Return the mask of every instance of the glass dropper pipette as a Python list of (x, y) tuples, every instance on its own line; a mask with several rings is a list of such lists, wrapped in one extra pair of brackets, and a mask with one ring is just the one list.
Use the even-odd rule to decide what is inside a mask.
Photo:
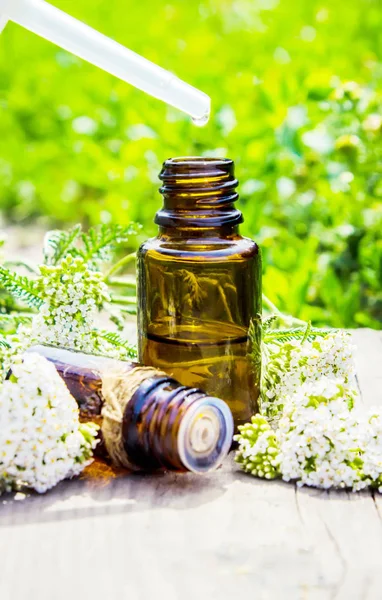
[(0, 0), (0, 32), (5, 26), (9, 19), (33, 32), (125, 81), (191, 116), (195, 123), (201, 125), (208, 121), (210, 110), (210, 99), (207, 95), (181, 80), (173, 74), (158, 66), (46, 2), (42, 0)]

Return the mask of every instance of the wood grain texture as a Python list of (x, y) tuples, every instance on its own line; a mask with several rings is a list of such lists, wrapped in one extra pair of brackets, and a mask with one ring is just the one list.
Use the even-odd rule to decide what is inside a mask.
[[(379, 600), (382, 596), (379, 580), (382, 563), (382, 499), (367, 492), (358, 494), (302, 489), (280, 482), (266, 482), (252, 478), (238, 471), (231, 456), (217, 472), (204, 476), (168, 474), (142, 475), (114, 472), (97, 462), (81, 479), (63, 483), (46, 495), (32, 495), (21, 501), (8, 494), (0, 499), (0, 600), (75, 600), (79, 599), (136, 600), (227, 600), (246, 597), (256, 600), (296, 600), (315, 599)], [(358, 346), (357, 357), (358, 379), (365, 405), (381, 403), (382, 343), (381, 334), (368, 330), (354, 331), (354, 339)]]

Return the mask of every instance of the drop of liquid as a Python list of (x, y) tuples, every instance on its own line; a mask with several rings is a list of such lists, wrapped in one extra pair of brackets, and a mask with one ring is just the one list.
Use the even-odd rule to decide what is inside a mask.
[(205, 113), (202, 117), (192, 117), (192, 121), (194, 125), (198, 127), (202, 127), (207, 124), (207, 123), (209, 119), (209, 113)]

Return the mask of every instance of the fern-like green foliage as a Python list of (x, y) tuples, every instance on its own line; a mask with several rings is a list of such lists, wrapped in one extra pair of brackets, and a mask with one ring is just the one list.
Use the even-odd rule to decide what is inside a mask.
[[(9, 342), (6, 338), (6, 337), (1, 334), (0, 335), (0, 348), (7, 349), (9, 349), (11, 346)], [(0, 355), (0, 364), (1, 362), (1, 353)]]
[(0, 334), (0, 386), (5, 377), (6, 377), (9, 365), (8, 364), (8, 358), (11, 352), (12, 345), (9, 339), (7, 339), (4, 335)]
[(0, 314), (7, 314), (15, 310), (16, 305), (15, 301), (13, 297), (8, 291), (3, 288), (2, 289), (0, 284)]
[[(326, 337), (328, 333), (328, 329), (323, 329), (313, 328), (310, 321), (305, 324), (305, 326), (293, 328), (276, 328), (272, 329), (273, 324), (280, 319), (280, 315), (275, 314), (262, 318), (258, 316), (255, 320), (251, 322), (249, 329), (249, 338), (255, 354), (258, 352), (261, 342), (270, 343), (277, 343), (281, 344), (297, 340), (303, 343), (307, 340), (312, 342), (317, 338), (321, 338)], [(261, 319), (261, 328), (257, 325)], [(329, 330), (333, 332), (338, 330)]]
[(1, 266), (0, 267), (0, 286), (12, 294), (13, 297), (25, 303), (29, 306), (37, 309), (41, 306), (43, 302), (39, 295), (36, 281), (25, 276), (20, 275)]
[(104, 225), (90, 228), (86, 233), (81, 230), (81, 225), (77, 225), (68, 231), (55, 230), (48, 233), (45, 238), (44, 245), (44, 256), (45, 264), (50, 265), (58, 265), (69, 253), (74, 257), (78, 256), (84, 259), (88, 264), (90, 268), (98, 268), (100, 263), (110, 259), (115, 249), (121, 244), (126, 243), (131, 235), (137, 232), (138, 226), (133, 223), (127, 226), (102, 224)]
[(0, 329), (7, 325), (12, 325), (17, 326), (23, 324), (29, 324), (32, 319), (32, 315), (24, 315), (17, 313), (10, 313), (6, 314), (0, 314)]
[(124, 339), (118, 334), (114, 332), (105, 331), (101, 331), (98, 333), (98, 337), (99, 337), (111, 345), (115, 347), (120, 351), (123, 349), (126, 353), (126, 358), (130, 358), (133, 359), (137, 358), (137, 351), (136, 346), (132, 345), (128, 341)]
[(250, 345), (250, 349), (249, 356), (253, 366), (256, 369), (258, 369), (261, 362), (261, 353), (262, 331), (262, 320), (260, 315), (256, 315), (256, 317), (252, 320), (249, 327), (248, 334)]
[[(283, 329), (276, 329), (267, 331), (264, 336), (264, 342), (269, 343), (283, 343), (290, 342), (294, 340), (300, 340), (303, 344), (304, 340), (313, 341), (317, 338), (322, 338), (328, 336), (328, 329), (320, 329), (312, 328), (309, 322), (305, 328)], [(334, 333), (339, 330), (331, 329), (330, 331)]]
[(66, 257), (69, 252), (75, 255), (77, 251), (75, 247), (81, 234), (81, 225), (77, 224), (71, 229), (67, 231), (61, 230), (57, 230), (49, 231), (45, 236), (43, 249), (45, 265), (57, 265), (62, 259)]
[(127, 242), (130, 236), (137, 232), (137, 226), (133, 224), (127, 226), (115, 225), (107, 225), (105, 224), (98, 227), (91, 228), (87, 233), (82, 233), (81, 239), (83, 246), (79, 251), (79, 255), (92, 266), (96, 266), (100, 262), (108, 260), (115, 249), (119, 245)]
[(0, 331), (8, 335), (16, 332), (20, 325), (30, 325), (32, 320), (32, 315), (24, 315), (17, 313), (9, 313), (7, 314), (0, 314)]
[(269, 330), (274, 322), (277, 321), (278, 317), (277, 315), (273, 314), (272, 315), (265, 317), (262, 320), (262, 331), (263, 335)]

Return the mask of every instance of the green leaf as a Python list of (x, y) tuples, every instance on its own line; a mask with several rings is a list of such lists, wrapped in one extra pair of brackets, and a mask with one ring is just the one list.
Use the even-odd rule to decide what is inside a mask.
[(81, 238), (84, 247), (78, 253), (84, 260), (88, 262), (90, 266), (95, 266), (100, 262), (108, 260), (115, 249), (119, 245), (127, 242), (130, 236), (137, 232), (137, 225), (131, 223), (127, 226), (115, 225), (108, 225), (104, 224), (100, 226), (92, 228), (86, 233), (82, 233)]
[(267, 332), (275, 321), (279, 318), (277, 314), (272, 314), (272, 315), (265, 317), (262, 320), (262, 329), (263, 335)]
[(137, 352), (136, 347), (123, 338), (118, 334), (114, 332), (100, 331), (97, 336), (110, 344), (119, 350), (123, 350), (126, 354), (126, 358), (130, 358), (134, 359), (137, 358)]
[(267, 331), (264, 336), (265, 343), (284, 343), (296, 340), (306, 341), (304, 340), (313, 341), (318, 337), (326, 337), (329, 333), (333, 333), (339, 330), (334, 329), (319, 329), (311, 328), (309, 322), (305, 328), (285, 329), (278, 329)]
[(8, 314), (0, 314), (0, 329), (7, 329), (11, 328), (16, 329), (20, 325), (29, 325), (32, 319), (32, 316), (26, 315), (21, 315), (17, 313), (10, 313)]
[(5, 335), (4, 337), (1, 333), (0, 335), (0, 347), (3, 348), (9, 349), (11, 346), (11, 345), (7, 340)]
[(56, 265), (64, 258), (69, 254), (67, 253), (78, 254), (75, 245), (79, 238), (81, 231), (81, 225), (78, 224), (68, 231), (57, 230), (49, 231), (46, 235), (44, 241), (43, 254), (44, 252), (44, 263), (47, 265)]
[(253, 320), (251, 320), (249, 328), (248, 334), (250, 345), (249, 357), (255, 369), (259, 369), (261, 363), (262, 353), (261, 347), (262, 343), (262, 321), (261, 317), (258, 313)]
[(5, 268), (0, 266), (0, 285), (12, 294), (12, 296), (24, 302), (34, 308), (40, 308), (43, 302), (38, 293), (36, 281), (20, 275)]

